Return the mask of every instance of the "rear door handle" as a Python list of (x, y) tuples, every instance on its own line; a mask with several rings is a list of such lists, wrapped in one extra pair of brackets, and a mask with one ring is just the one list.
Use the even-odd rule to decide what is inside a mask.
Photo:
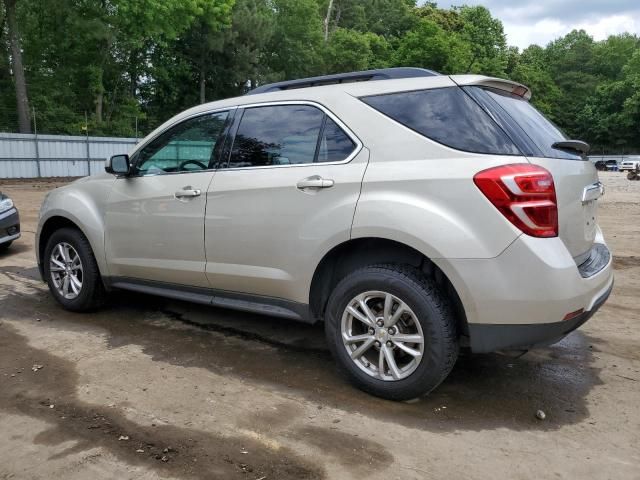
[(197, 189), (191, 189), (190, 187), (186, 187), (183, 189), (178, 191), (174, 194), (176, 198), (180, 199), (181, 198), (190, 198), (197, 197), (201, 195), (201, 190)]
[(334, 180), (330, 179), (325, 179), (317, 175), (300, 180), (296, 185), (298, 189), (317, 188), (329, 188), (334, 186)]

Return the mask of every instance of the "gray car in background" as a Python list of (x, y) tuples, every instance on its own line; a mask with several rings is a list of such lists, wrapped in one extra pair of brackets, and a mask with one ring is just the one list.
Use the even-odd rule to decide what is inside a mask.
[(19, 213), (12, 200), (0, 191), (0, 252), (7, 250), (14, 240), (18, 239), (20, 236), (20, 226)]

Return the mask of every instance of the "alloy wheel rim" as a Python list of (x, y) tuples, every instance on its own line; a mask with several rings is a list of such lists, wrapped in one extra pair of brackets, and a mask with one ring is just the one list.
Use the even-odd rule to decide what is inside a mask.
[(49, 269), (52, 281), (55, 288), (59, 295), (66, 299), (71, 300), (77, 298), (82, 289), (83, 275), (83, 269), (82, 262), (78, 253), (73, 246), (65, 242), (61, 242), (54, 247), (51, 253), (49, 261)]
[(352, 361), (363, 371), (372, 377), (385, 381), (398, 381), (408, 377), (417, 369), (423, 358), (425, 341), (422, 328), (416, 316), (409, 306), (398, 297), (384, 291), (368, 291), (355, 296), (347, 305), (342, 316), (341, 327), (341, 337), (345, 348)]

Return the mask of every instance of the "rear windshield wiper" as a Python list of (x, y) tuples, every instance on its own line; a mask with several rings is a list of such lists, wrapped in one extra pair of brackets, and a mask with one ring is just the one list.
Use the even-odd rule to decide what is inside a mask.
[(566, 140), (553, 143), (552, 148), (564, 150), (569, 150), (577, 152), (582, 155), (586, 155), (589, 153), (590, 147), (588, 143), (578, 140)]

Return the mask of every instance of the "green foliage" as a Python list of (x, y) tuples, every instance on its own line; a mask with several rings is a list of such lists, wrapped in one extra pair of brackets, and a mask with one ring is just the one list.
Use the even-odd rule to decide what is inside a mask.
[(383, 37), (370, 32), (362, 33), (355, 30), (350, 30), (339, 28), (332, 33), (324, 51), (326, 73), (333, 73), (363, 70), (374, 68), (382, 68), (388, 65), (389, 59), (389, 46), (387, 40)]
[(428, 68), (445, 73), (456, 73), (464, 70), (472, 55), (470, 46), (456, 33), (447, 32), (432, 20), (421, 19), (416, 26), (399, 40), (394, 57), (394, 64), (401, 66), (412, 66)]
[[(640, 151), (640, 38), (630, 34), (617, 35), (596, 43), (585, 31), (573, 31), (543, 47), (533, 45), (521, 51), (507, 45), (502, 23), (483, 6), (439, 8), (435, 1), (395, 0), (18, 0), (16, 4), (29, 97), (41, 132), (83, 134), (87, 126), (91, 134), (134, 135), (137, 125), (142, 135), (181, 110), (201, 102), (243, 94), (249, 89), (267, 82), (329, 73), (397, 66), (415, 66), (437, 70), (444, 74), (473, 73), (509, 78), (529, 86), (533, 92), (532, 102), (571, 136), (589, 141), (596, 151)], [(16, 102), (6, 25), (0, 21), (0, 129), (12, 131), (16, 128)], [(0, 20), (4, 17), (4, 0), (0, 1)]]
[(321, 52), (323, 45), (322, 23), (316, 0), (273, 0), (273, 6), (275, 10), (275, 26), (273, 34), (268, 46), (270, 54), (266, 60), (268, 66), (275, 77), (284, 78), (291, 78), (302, 77), (317, 74), (321, 72), (322, 56)]
[(470, 49), (472, 54), (471, 59), (467, 67), (466, 72), (487, 74), (497, 76), (504, 75), (506, 67), (506, 39), (502, 24), (499, 19), (494, 19), (488, 9), (482, 6), (464, 6), (459, 9), (462, 23), (461, 35)]

